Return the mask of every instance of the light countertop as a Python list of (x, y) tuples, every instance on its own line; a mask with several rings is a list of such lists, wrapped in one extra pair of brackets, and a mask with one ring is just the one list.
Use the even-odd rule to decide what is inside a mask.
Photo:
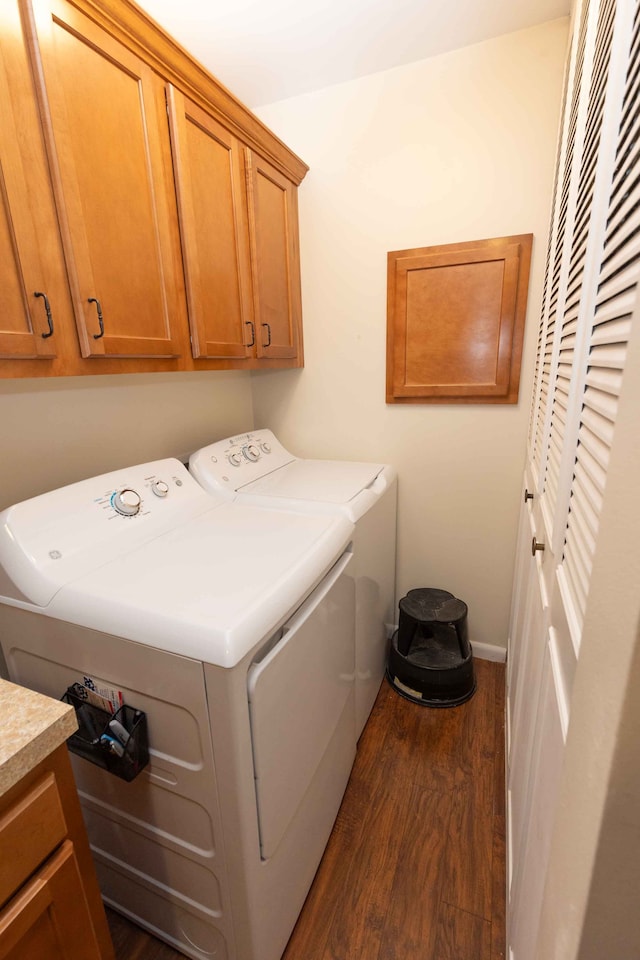
[(71, 735), (78, 728), (73, 706), (4, 680), (0, 678), (0, 797)]

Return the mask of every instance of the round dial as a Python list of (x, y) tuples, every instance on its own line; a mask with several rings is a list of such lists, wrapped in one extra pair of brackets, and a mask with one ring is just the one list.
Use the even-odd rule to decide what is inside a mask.
[(230, 464), (237, 467), (242, 463), (242, 454), (238, 451), (234, 451), (228, 455), (228, 460)]
[(244, 447), (242, 451), (246, 459), (252, 462), (259, 460), (260, 456), (260, 451), (258, 447), (254, 444), (249, 444)]
[(163, 498), (167, 496), (169, 491), (169, 486), (165, 481), (161, 480), (154, 480), (151, 485), (152, 492), (158, 497)]
[(140, 495), (135, 491), (129, 488), (115, 492), (111, 499), (112, 504), (115, 510), (122, 515), (127, 516), (134, 516), (139, 512), (142, 502)]
[(265, 454), (270, 454), (272, 449), (270, 444), (268, 441), (264, 441), (260, 443), (260, 446), (262, 450)]

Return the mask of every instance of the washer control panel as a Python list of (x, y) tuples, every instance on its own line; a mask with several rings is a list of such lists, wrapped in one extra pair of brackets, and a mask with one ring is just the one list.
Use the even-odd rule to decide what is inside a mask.
[(259, 479), (296, 459), (279, 442), (270, 430), (262, 429), (228, 438), (211, 444), (192, 455), (189, 461), (189, 470), (201, 485), (210, 492), (233, 496), (242, 487)]
[(94, 498), (94, 502), (100, 505), (110, 517), (132, 518), (142, 516), (149, 516), (154, 507), (163, 510), (155, 500), (165, 501), (184, 485), (184, 479), (173, 471), (156, 474), (146, 472), (138, 473), (138, 468), (133, 468), (128, 471), (128, 482), (113, 489), (100, 496)]

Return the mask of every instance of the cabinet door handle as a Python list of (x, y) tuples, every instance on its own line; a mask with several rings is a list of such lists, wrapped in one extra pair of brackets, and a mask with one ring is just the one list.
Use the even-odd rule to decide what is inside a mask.
[(269, 347), (271, 344), (271, 333), (270, 324), (265, 322), (266, 323), (262, 323), (262, 326), (267, 328), (267, 330), (268, 338), (267, 343), (263, 343), (263, 347)]
[(534, 494), (529, 492), (527, 488), (526, 490), (525, 488), (524, 501), (526, 504), (528, 500), (533, 500), (534, 498)]
[(250, 326), (251, 330), (251, 342), (245, 345), (248, 347), (251, 347), (255, 345), (255, 327), (253, 321), (246, 321), (244, 324)]
[(54, 328), (51, 309), (49, 300), (46, 294), (42, 292), (34, 292), (34, 296), (38, 298), (43, 298), (48, 326), (48, 332), (41, 334), (42, 338), (46, 339), (52, 336), (54, 332)]
[(104, 336), (104, 327), (103, 316), (100, 301), (94, 297), (88, 298), (88, 303), (95, 303), (98, 317), (99, 327), (100, 332), (98, 334), (94, 334), (93, 338), (97, 340)]
[(543, 552), (545, 548), (545, 544), (542, 542), (538, 542), (535, 535), (532, 540), (532, 556), (536, 557), (535, 556), (537, 551)]

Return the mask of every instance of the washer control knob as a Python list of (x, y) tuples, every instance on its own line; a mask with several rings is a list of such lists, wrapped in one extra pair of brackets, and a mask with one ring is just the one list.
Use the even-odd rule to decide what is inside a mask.
[(264, 441), (260, 443), (261, 450), (266, 454), (270, 454), (272, 449), (270, 444), (268, 441)]
[(244, 457), (248, 460), (252, 462), (256, 462), (260, 457), (260, 451), (258, 447), (254, 444), (249, 444), (243, 447), (243, 451)]
[(152, 491), (157, 497), (162, 498), (167, 497), (169, 490), (169, 485), (164, 481), (159, 479), (152, 482), (151, 487)]
[(111, 499), (112, 504), (115, 510), (120, 514), (124, 516), (134, 516), (139, 512), (142, 502), (140, 495), (135, 491), (129, 488), (126, 488), (114, 493)]
[(228, 460), (230, 464), (236, 467), (241, 465), (243, 461), (242, 454), (238, 451), (232, 451), (228, 456)]

